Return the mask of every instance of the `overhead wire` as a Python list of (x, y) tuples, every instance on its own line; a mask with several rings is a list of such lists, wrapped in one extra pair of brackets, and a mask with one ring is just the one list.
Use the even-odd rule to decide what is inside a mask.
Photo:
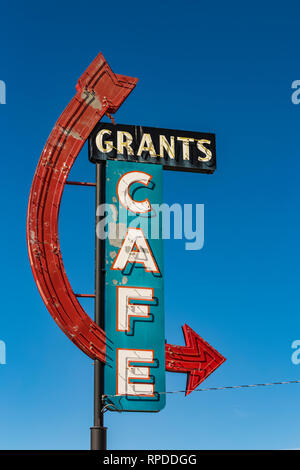
[[(199, 388), (198, 388), (192, 391), (194, 392), (215, 391), (222, 390), (237, 389), (248, 388), (261, 387), (278, 385), (295, 384), (299, 384), (300, 380), (286, 380), (288, 381), (283, 381), (271, 382), (252, 384), (236, 385), (217, 387)], [(165, 394), (169, 394), (184, 393), (190, 392), (193, 390), (176, 390), (174, 391), (157, 392), (155, 393), (161, 395)], [(104, 400), (106, 398), (120, 397), (120, 395), (103, 395)]]

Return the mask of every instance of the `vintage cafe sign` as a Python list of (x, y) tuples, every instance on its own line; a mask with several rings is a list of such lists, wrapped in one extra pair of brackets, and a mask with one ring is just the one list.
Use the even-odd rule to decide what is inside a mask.
[(153, 127), (147, 127), (128, 125), (119, 125), (103, 123), (99, 123), (95, 128), (92, 133), (89, 140), (89, 157), (91, 161), (95, 163), (104, 160), (119, 160), (135, 162), (154, 163), (163, 165), (163, 169), (189, 171), (207, 173), (213, 173), (216, 168), (216, 154), (215, 135), (210, 133), (205, 133), (164, 129), (160, 129)]
[[(163, 169), (211, 173), (216, 169), (215, 134), (137, 126), (100, 123), (96, 125), (89, 138), (89, 160), (94, 163), (105, 161), (105, 205), (110, 208), (105, 218), (105, 224), (108, 228), (108, 235), (105, 239), (105, 286), (104, 293), (105, 329), (107, 341), (107, 350), (104, 374), (104, 395), (111, 411), (160, 411), (165, 405), (165, 370), (187, 371), (191, 378), (190, 371), (199, 366), (204, 345), (187, 329), (185, 333), (188, 346), (186, 350), (172, 350), (172, 346), (166, 349), (164, 325), (165, 321), (164, 304), (164, 266), (161, 216), (153, 208), (163, 203)], [(158, 230), (158, 237), (149, 237), (154, 221)], [(166, 364), (166, 353), (171, 347), (171, 351)], [(214, 364), (213, 356), (207, 351), (208, 356)], [(197, 375), (195, 384), (200, 379)]]
[[(143, 216), (146, 230), (153, 217), (160, 217), (152, 209), (152, 204), (162, 204), (162, 166), (120, 161), (106, 161), (106, 202), (111, 208), (108, 225), (110, 236), (105, 241), (105, 329), (108, 340), (107, 347), (107, 359), (104, 375), (104, 390), (111, 410), (128, 411), (159, 411), (165, 406), (165, 355), (163, 242), (159, 223), (159, 238), (149, 240), (144, 230), (132, 222), (136, 221), (137, 216)], [(138, 196), (132, 196), (137, 189)], [(126, 225), (121, 221), (128, 220)]]
[[(149, 238), (151, 219), (159, 216), (154, 207), (163, 203), (163, 169), (207, 173), (213, 173), (216, 167), (215, 134), (128, 125), (118, 125), (99, 122), (104, 116), (115, 113), (136, 85), (137, 79), (113, 73), (102, 54), (99, 54), (79, 79), (76, 88), (77, 92), (58, 119), (45, 145), (34, 176), (29, 199), (27, 223), (27, 240), (29, 257), (35, 281), (47, 308), (57, 324), (73, 343), (89, 357), (104, 364), (104, 381), (105, 410), (158, 412), (165, 406), (165, 371), (187, 374), (186, 394), (190, 393), (226, 359), (186, 324), (182, 327), (185, 347), (166, 343), (164, 325), (164, 266), (162, 233)], [(112, 206), (109, 224), (120, 236), (106, 238), (103, 246), (105, 266), (99, 301), (103, 307), (104, 325), (91, 319), (79, 301), (71, 286), (64, 268), (59, 242), (58, 224), (60, 203), (70, 170), (88, 138), (89, 140), (89, 159), (94, 163), (105, 161), (100, 176), (105, 174), (105, 188), (100, 187), (106, 203)], [(133, 222), (138, 217), (144, 219), (143, 229)], [(99, 429), (98, 416), (94, 423), (94, 437)], [(95, 412), (101, 397), (95, 393)]]

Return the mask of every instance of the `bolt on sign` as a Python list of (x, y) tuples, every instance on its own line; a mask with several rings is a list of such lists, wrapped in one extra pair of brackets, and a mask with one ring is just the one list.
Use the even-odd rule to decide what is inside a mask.
[[(107, 220), (99, 222), (108, 224), (108, 236), (105, 243), (105, 327), (107, 338), (107, 358), (104, 376), (104, 392), (110, 402), (114, 405), (113, 409), (133, 411), (159, 411), (165, 406), (165, 395), (157, 392), (165, 392), (165, 350), (163, 268), (163, 245), (160, 222), (157, 239), (148, 239), (152, 219), (161, 215), (152, 210), (152, 204), (162, 204), (162, 167), (157, 165), (111, 161), (106, 163), (106, 202), (108, 210)], [(110, 398), (113, 394), (117, 397)]]

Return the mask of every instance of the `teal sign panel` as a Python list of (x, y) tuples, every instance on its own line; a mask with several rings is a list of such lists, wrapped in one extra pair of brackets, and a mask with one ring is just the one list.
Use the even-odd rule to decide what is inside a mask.
[(162, 166), (150, 164), (119, 161), (106, 161), (106, 199), (105, 216), (102, 222), (102, 233), (106, 234), (105, 245), (105, 330), (107, 338), (106, 347), (106, 362), (104, 370), (104, 392), (109, 410), (158, 412), (165, 406), (165, 342), (164, 319), (164, 281), (163, 248), (161, 215), (158, 207), (163, 202)]

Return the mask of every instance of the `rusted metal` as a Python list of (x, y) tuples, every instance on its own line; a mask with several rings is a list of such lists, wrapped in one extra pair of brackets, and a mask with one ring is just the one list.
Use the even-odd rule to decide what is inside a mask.
[(106, 116), (110, 119), (111, 119), (112, 124), (115, 125), (115, 120), (113, 116), (109, 113), (107, 111)]
[(197, 386), (201, 383), (217, 368), (223, 363), (226, 359), (208, 343), (196, 333), (186, 324), (182, 328), (185, 340), (186, 346), (181, 346), (166, 344), (165, 349), (166, 370), (172, 372), (187, 373), (186, 396), (198, 387)]
[(59, 118), (47, 141), (39, 161), (34, 177), (29, 198), (27, 221), (27, 239), (30, 262), (35, 280), (46, 307), (62, 331), (85, 353), (92, 358), (105, 362), (105, 332), (88, 316), (78, 300), (72, 289), (64, 268), (59, 242), (58, 225), (58, 218), (61, 199), (66, 181), (73, 164), (89, 135), (99, 120), (107, 113), (115, 113), (136, 85), (137, 79), (113, 73), (102, 54), (99, 54), (78, 81), (76, 88), (77, 92)]

